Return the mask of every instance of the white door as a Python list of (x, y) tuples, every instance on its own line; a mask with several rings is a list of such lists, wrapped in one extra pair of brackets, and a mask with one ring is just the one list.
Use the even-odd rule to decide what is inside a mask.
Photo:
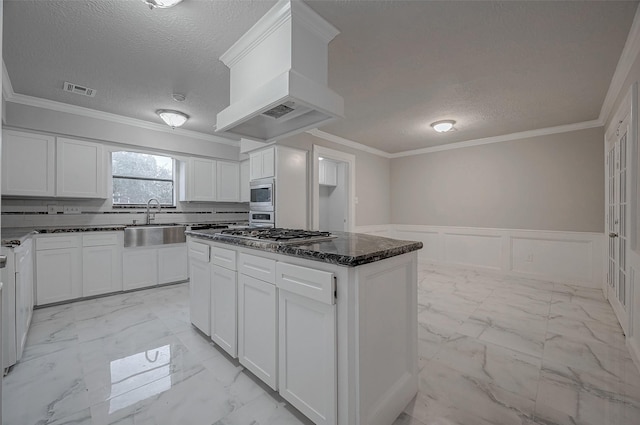
[(211, 268), (209, 262), (189, 260), (190, 284), (190, 315), (191, 323), (208, 336), (210, 335), (210, 301), (211, 279)]
[(186, 244), (176, 244), (172, 245), (166, 245), (158, 248), (158, 283), (161, 284), (183, 281), (188, 279), (188, 261), (187, 248)]
[(227, 269), (219, 266), (213, 266), (211, 280), (211, 339), (231, 356), (237, 358), (237, 277), (236, 271)]
[(114, 292), (122, 290), (122, 256), (121, 252), (117, 246), (109, 245), (103, 246), (91, 246), (83, 248), (83, 296), (92, 296)]
[(37, 284), (36, 293), (36, 305), (41, 305), (78, 298), (82, 297), (82, 257), (80, 247), (75, 248), (64, 248), (36, 251), (36, 280)]
[(238, 352), (239, 362), (273, 389), (277, 389), (277, 330), (276, 289), (274, 285), (240, 273), (238, 292)]
[(326, 304), (279, 288), (279, 393), (289, 402), (317, 424), (331, 425), (336, 423), (337, 413), (336, 308), (335, 304)]
[(627, 254), (629, 250), (629, 233), (630, 224), (629, 209), (630, 185), (628, 169), (629, 133), (629, 115), (620, 122), (613, 136), (607, 142), (606, 166), (607, 174), (607, 184), (606, 188), (607, 206), (608, 263), (607, 270), (607, 296), (614, 310), (624, 332), (628, 335), (629, 325), (629, 297), (630, 293), (627, 263)]
[(158, 284), (158, 257), (156, 248), (132, 248), (123, 250), (122, 268), (123, 280), (123, 290), (129, 290), (155, 286)]

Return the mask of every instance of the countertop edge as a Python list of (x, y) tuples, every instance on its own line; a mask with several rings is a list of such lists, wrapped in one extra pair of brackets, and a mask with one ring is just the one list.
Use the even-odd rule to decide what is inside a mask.
[[(324, 252), (318, 249), (309, 248), (303, 245), (280, 245), (268, 242), (246, 240), (226, 237), (215, 234), (193, 231), (186, 231), (185, 235), (197, 238), (241, 247), (257, 249), (267, 252), (316, 261), (350, 267), (355, 267), (419, 250), (423, 247), (423, 242), (412, 241), (394, 240), (403, 245), (390, 248), (379, 249), (360, 255), (345, 255), (328, 252)], [(371, 237), (378, 238), (382, 240), (389, 240), (389, 238), (367, 235)], [(346, 235), (358, 235), (357, 233)]]

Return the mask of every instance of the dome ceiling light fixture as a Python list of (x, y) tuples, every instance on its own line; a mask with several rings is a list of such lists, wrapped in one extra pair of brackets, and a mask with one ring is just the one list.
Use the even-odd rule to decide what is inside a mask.
[(179, 111), (161, 109), (156, 111), (156, 114), (168, 125), (173, 128), (179, 127), (183, 125), (190, 117), (184, 113)]
[(155, 8), (170, 8), (176, 5), (182, 1), (183, 0), (142, 0), (144, 3), (148, 5), (151, 10)]
[(453, 125), (457, 122), (453, 120), (440, 120), (442, 121), (437, 121), (432, 123), (431, 126), (434, 130), (440, 133), (444, 133), (449, 131), (453, 129)]

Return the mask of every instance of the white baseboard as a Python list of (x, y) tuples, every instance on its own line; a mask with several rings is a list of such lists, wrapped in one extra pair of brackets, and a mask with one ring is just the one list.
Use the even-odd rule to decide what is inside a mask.
[(420, 225), (389, 225), (391, 238), (423, 241), (424, 247), (418, 253), (419, 261), (424, 262), (458, 265), (487, 269), (515, 276), (529, 277), (593, 288), (601, 288), (603, 283), (603, 233), (523, 230), (436, 226)]

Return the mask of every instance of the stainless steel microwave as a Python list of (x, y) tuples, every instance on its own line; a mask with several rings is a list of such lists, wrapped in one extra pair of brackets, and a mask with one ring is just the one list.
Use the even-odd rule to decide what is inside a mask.
[(255, 180), (250, 182), (250, 211), (274, 211), (275, 203), (275, 180), (272, 178), (263, 179)]

